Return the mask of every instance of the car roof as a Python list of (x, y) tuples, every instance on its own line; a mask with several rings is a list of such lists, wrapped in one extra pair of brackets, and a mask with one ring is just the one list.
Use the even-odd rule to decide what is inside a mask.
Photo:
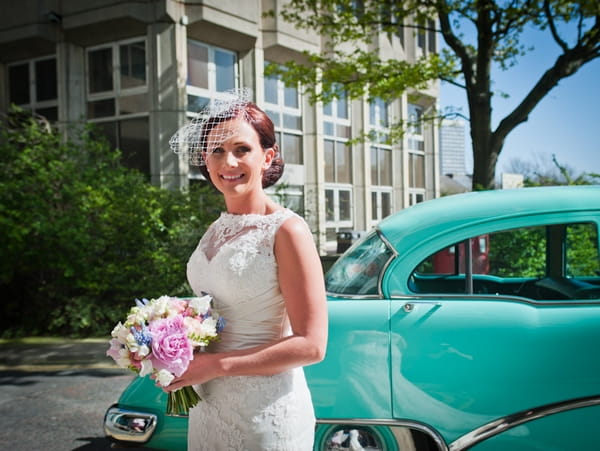
[(381, 221), (377, 227), (386, 239), (396, 250), (400, 250), (402, 239), (411, 236), (410, 242), (415, 243), (426, 241), (435, 234), (446, 233), (464, 226), (498, 219), (542, 214), (584, 211), (596, 211), (600, 214), (600, 185), (562, 186), (509, 189), (473, 192), (448, 196), (426, 201), (402, 210)]

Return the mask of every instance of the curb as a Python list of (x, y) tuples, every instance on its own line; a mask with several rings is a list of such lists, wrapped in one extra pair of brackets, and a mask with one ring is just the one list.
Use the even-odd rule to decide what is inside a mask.
[(83, 339), (38, 338), (28, 338), (17, 340), (0, 340), (0, 370), (9, 370), (32, 371), (40, 370), (49, 371), (56, 371), (68, 369), (115, 369), (119, 368), (110, 357), (106, 356), (106, 351), (109, 347), (109, 338)]

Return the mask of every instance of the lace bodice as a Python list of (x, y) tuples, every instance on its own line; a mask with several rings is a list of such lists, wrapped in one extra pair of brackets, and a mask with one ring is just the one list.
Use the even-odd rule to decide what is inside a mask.
[(288, 333), (284, 302), (279, 287), (277, 276), (277, 265), (273, 249), (276, 232), (284, 221), (295, 214), (288, 209), (277, 211), (269, 215), (238, 215), (223, 213), (208, 229), (188, 262), (188, 279), (192, 288), (197, 295), (202, 291), (209, 293), (214, 297), (215, 307), (228, 323), (215, 350), (221, 351), (248, 347), (263, 343)]
[[(283, 222), (296, 214), (284, 208), (269, 215), (237, 215), (223, 213), (208, 229), (190, 258), (187, 269), (189, 283), (197, 296), (206, 291), (213, 296), (215, 307), (226, 320), (226, 325), (221, 334), (221, 341), (208, 347), (209, 353), (248, 348), (291, 334), (284, 300), (279, 287), (274, 247), (276, 233)], [(272, 376), (242, 376), (218, 378), (196, 387), (203, 401), (190, 411), (188, 434), (188, 450), (248, 450), (299, 451), (312, 450), (315, 420), (311, 399), (302, 368), (297, 368)]]

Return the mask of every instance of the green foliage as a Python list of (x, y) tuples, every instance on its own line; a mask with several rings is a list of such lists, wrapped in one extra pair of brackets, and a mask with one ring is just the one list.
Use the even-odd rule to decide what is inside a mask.
[(541, 278), (545, 276), (546, 262), (546, 233), (544, 227), (532, 227), (511, 230), (490, 235), (489, 252), (490, 273), (502, 277), (516, 277)]
[(185, 264), (200, 236), (221, 208), (221, 197), (213, 194), (212, 188), (198, 188), (185, 192), (164, 190), (148, 184), (143, 175), (120, 165), (120, 152), (110, 149), (107, 143), (94, 139), (90, 127), (69, 131), (69, 140), (58, 131), (22, 112), (13, 111), (0, 124), (0, 167), (3, 177), (0, 181), (0, 245), (3, 249), (0, 261), (0, 287), (4, 298), (1, 322), (3, 336), (54, 334), (76, 336), (107, 335), (117, 321), (121, 320), (136, 298), (190, 294), (186, 283)]
[[(351, 98), (378, 97), (389, 100), (417, 91), (440, 79), (464, 90), (469, 106), (467, 117), (453, 109), (442, 114), (447, 117), (463, 116), (470, 122), (473, 150), (473, 190), (494, 189), (496, 163), (507, 137), (516, 127), (525, 122), (541, 100), (565, 78), (574, 74), (585, 64), (600, 56), (600, 3), (596, 0), (567, 1), (563, 0), (502, 2), (471, 0), (378, 0), (366, 1), (344, 0), (290, 0), (275, 13), (297, 27), (319, 35), (323, 46), (321, 54), (306, 53), (302, 62), (287, 62), (282, 66), (271, 64), (267, 69), (266, 74), (278, 74), (289, 85), (301, 84), (312, 100), (328, 101), (344, 92)], [(518, 59), (534, 50), (522, 37), (524, 30), (537, 30), (557, 44), (560, 54), (530, 87), (504, 118), (492, 117), (494, 99), (507, 96), (493, 82), (492, 70), (509, 70), (518, 63)], [(447, 46), (440, 52), (427, 52), (426, 57), (410, 60), (410, 49), (397, 61), (387, 51), (389, 43), (411, 35), (437, 33)], [(437, 120), (439, 114), (425, 94), (419, 102), (427, 105), (423, 121)], [(400, 119), (393, 125), (398, 130), (405, 129), (407, 124)]]

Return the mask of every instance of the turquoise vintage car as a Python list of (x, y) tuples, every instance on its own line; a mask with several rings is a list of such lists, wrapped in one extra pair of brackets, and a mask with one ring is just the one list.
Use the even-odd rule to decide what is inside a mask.
[[(466, 450), (600, 450), (600, 258), (599, 254), (600, 186), (531, 188), (470, 193), (428, 201), (398, 212), (383, 221), (346, 251), (326, 274), (330, 320), (330, 336), (325, 361), (305, 368), (318, 419), (314, 450), (355, 449), (451, 451)], [(185, 449), (186, 418), (165, 417), (165, 395), (146, 378), (136, 378), (106, 415), (105, 431), (114, 440), (170, 450)]]

